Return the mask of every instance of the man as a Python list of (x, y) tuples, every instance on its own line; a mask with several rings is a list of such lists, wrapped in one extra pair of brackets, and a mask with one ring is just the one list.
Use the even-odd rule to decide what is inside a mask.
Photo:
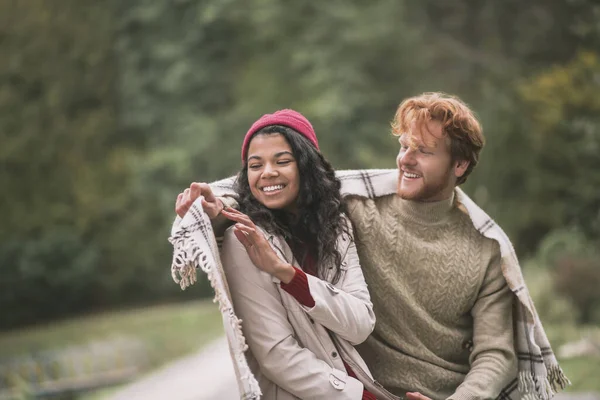
[[(470, 109), (459, 99), (439, 93), (427, 93), (405, 100), (398, 108), (392, 126), (400, 144), (396, 171), (351, 171), (339, 173), (365, 277), (369, 287), (377, 320), (374, 332), (358, 349), (377, 380), (392, 393), (412, 399), (515, 399), (525, 395), (540, 399), (551, 398), (551, 387), (562, 386), (568, 382), (558, 367), (527, 292), (513, 250), (503, 232), (457, 187), (465, 181), (478, 162), (484, 139), (480, 125)], [(230, 183), (221, 181), (212, 186), (219, 199), (207, 184), (194, 184), (177, 198), (176, 211), (182, 217), (198, 195), (205, 195), (204, 208), (211, 218), (217, 218), (224, 205), (235, 206), (227, 188)]]

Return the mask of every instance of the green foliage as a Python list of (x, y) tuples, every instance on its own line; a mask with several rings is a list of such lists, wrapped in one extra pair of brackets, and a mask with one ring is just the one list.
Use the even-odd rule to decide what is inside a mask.
[(597, 241), (588, 239), (579, 229), (565, 229), (551, 232), (541, 242), (534, 262), (538, 264), (536, 274), (537, 288), (541, 289), (539, 293), (532, 291), (537, 300), (536, 304), (540, 310), (540, 315), (544, 315), (544, 319), (557, 323), (561, 320), (588, 324), (592, 323), (600, 325), (600, 290), (600, 256), (598, 249)]
[(566, 389), (570, 392), (584, 392), (588, 393), (593, 392), (595, 393), (600, 392), (600, 382), (597, 378), (599, 369), (600, 371), (600, 360), (596, 357), (591, 356), (589, 357), (580, 357), (561, 361), (561, 367), (571, 381), (571, 385)]
[[(76, 310), (81, 311), (90, 300), (90, 291), (97, 276), (100, 272), (98, 267), (99, 253), (92, 245), (85, 244), (82, 239), (67, 229), (57, 229), (48, 232), (37, 240), (19, 241), (8, 241), (0, 244), (0, 263), (3, 267), (0, 271), (0, 303), (8, 312), (4, 314), (3, 322), (9, 325), (21, 322), (34, 322), (39, 319), (39, 309), (46, 309), (45, 318), (54, 318)], [(46, 307), (49, 302), (53, 307)]]
[(565, 66), (556, 66), (538, 75), (535, 80), (521, 86), (522, 95), (531, 110), (530, 131), (533, 142), (532, 154), (536, 162), (535, 183), (531, 185), (531, 196), (537, 201), (536, 218), (552, 229), (568, 225), (577, 225), (589, 236), (600, 240), (600, 174), (596, 173), (600, 168), (600, 101), (598, 94), (600, 90), (600, 55), (590, 52), (580, 52), (575, 59)]
[(2, 213), (2, 227), (0, 238), (34, 235), (52, 225), (74, 225), (80, 231), (89, 230), (94, 222), (105, 217), (109, 206), (99, 206), (100, 199), (112, 200), (125, 182), (127, 172), (115, 146), (124, 141), (118, 130), (115, 112), (116, 100), (116, 69), (111, 50), (112, 40), (110, 7), (95, 5), (86, 8), (76, 1), (65, 1), (61, 4), (36, 0), (25, 2), (0, 1), (0, 13), (7, 21), (0, 26), (2, 53), (8, 55), (0, 65), (0, 139), (3, 144), (0, 150), (0, 185), (9, 196), (0, 196), (0, 209)]
[[(566, 329), (573, 330), (579, 318), (579, 313), (577, 309), (569, 299), (554, 290), (554, 276), (550, 271), (531, 259), (524, 264), (525, 272), (525, 279), (531, 296), (533, 300), (538, 314), (545, 325), (566, 327)], [(569, 336), (570, 332), (566, 333), (561, 330), (551, 342), (555, 346), (559, 346), (565, 342), (564, 336)]]
[(167, 241), (176, 195), (192, 181), (208, 181), (236, 173), (243, 134), (258, 116), (285, 107), (299, 109), (314, 123), (324, 155), (338, 168), (393, 167), (398, 144), (390, 134), (389, 122), (402, 98), (425, 91), (448, 91), (466, 100), (481, 117), (488, 141), (479, 166), (464, 187), (508, 232), (520, 255), (533, 254), (546, 233), (567, 226), (577, 226), (586, 240), (600, 238), (598, 153), (600, 125), (598, 95), (599, 89), (600, 7), (592, 0), (514, 1), (360, 1), (333, 2), (258, 0), (149, 0), (91, 3), (72, 0), (0, 1), (0, 161), (0, 221), (0, 287), (9, 291), (0, 295), (0, 307), (15, 310), (0, 317), (0, 328), (89, 309), (210, 294), (207, 284), (182, 295), (169, 277), (170, 247)]
[(578, 255), (590, 258), (594, 257), (595, 248), (593, 245), (579, 229), (560, 229), (551, 232), (543, 238), (539, 246), (536, 257), (539, 263), (546, 268), (552, 269), (562, 257), (572, 255)]
[(116, 69), (112, 53), (111, 8), (98, 5), (84, 6), (78, 1), (48, 2), (35, 0), (26, 2), (1, 1), (0, 47), (4, 56), (0, 68), (0, 182), (4, 195), (0, 197), (2, 287), (2, 308), (11, 311), (2, 313), (0, 327), (54, 317), (90, 306), (92, 283), (102, 266), (103, 244), (96, 240), (97, 226), (107, 218), (123, 200), (120, 191), (127, 181), (128, 173), (118, 146), (124, 142), (117, 129), (115, 102)]
[(600, 274), (600, 263), (598, 255), (587, 258), (580, 255), (568, 257), (566, 256), (557, 261), (555, 276), (555, 285), (558, 292), (570, 299), (580, 314), (579, 322), (600, 324), (600, 314), (598, 310), (600, 307)]
[(0, 313), (0, 328), (57, 317), (78, 311), (175, 295), (180, 290), (169, 282), (170, 278), (165, 266), (169, 261), (166, 227), (170, 219), (155, 197), (136, 189), (134, 161), (149, 140), (123, 127), (119, 119), (120, 89), (115, 51), (116, 29), (114, 25), (116, 10), (113, 2), (87, 3), (71, 0), (57, 2), (35, 1), (18, 2), (2, 0), (0, 4), (0, 47), (3, 58), (0, 68), (0, 184), (4, 195), (0, 196), (0, 269), (2, 290), (0, 308), (11, 311)]

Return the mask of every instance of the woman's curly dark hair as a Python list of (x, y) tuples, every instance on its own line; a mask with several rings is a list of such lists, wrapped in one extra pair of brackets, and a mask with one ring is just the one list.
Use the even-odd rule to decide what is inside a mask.
[(300, 188), (296, 205), (298, 213), (294, 215), (284, 210), (269, 209), (255, 199), (250, 190), (248, 178), (248, 167), (246, 161), (237, 176), (234, 188), (239, 198), (240, 210), (249, 216), (254, 223), (270, 233), (282, 236), (290, 243), (303, 245), (314, 252), (313, 257), (317, 262), (317, 276), (323, 279), (326, 275), (327, 266), (332, 265), (336, 269), (331, 282), (336, 283), (340, 279), (342, 256), (336, 248), (338, 236), (342, 234), (350, 235), (348, 226), (344, 216), (346, 211), (340, 192), (341, 183), (336, 177), (331, 165), (314, 146), (309, 140), (291, 128), (279, 125), (271, 125), (257, 131), (252, 138), (258, 135), (281, 134), (289, 144), (297, 164), (300, 180)]

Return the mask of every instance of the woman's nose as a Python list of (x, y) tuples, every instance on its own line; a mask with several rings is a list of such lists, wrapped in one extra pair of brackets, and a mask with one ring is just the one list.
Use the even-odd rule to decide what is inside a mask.
[(264, 169), (262, 174), (264, 178), (267, 178), (275, 176), (279, 175), (277, 170), (274, 166), (267, 164)]

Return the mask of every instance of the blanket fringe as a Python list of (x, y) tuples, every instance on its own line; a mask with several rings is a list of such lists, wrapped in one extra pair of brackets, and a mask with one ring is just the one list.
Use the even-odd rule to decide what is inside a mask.
[(533, 392), (532, 387), (533, 389), (533, 382), (532, 375), (528, 372), (519, 372), (518, 377), (518, 386), (519, 392), (523, 394), (523, 398), (525, 398), (525, 394)]
[(185, 231), (169, 238), (169, 242), (173, 245), (174, 250), (171, 268), (171, 275), (174, 281), (184, 290), (188, 287), (197, 282), (197, 277), (196, 268), (201, 266), (200, 259), (202, 252), (200, 248), (194, 244), (194, 242)]
[(550, 400), (555, 394), (551, 387), (550, 381), (544, 376), (537, 376), (528, 371), (521, 371), (518, 375), (518, 388), (523, 400)]
[(548, 372), (548, 378), (552, 386), (555, 391), (564, 390), (567, 386), (572, 384), (560, 367), (559, 365), (555, 364), (550, 366)]
[[(237, 365), (247, 365), (244, 353), (248, 348), (242, 329), (242, 320), (236, 316), (223, 290), (217, 290), (220, 286), (217, 280), (216, 266), (211, 265), (207, 256), (197, 244), (194, 239), (186, 230), (182, 229), (175, 235), (169, 238), (169, 242), (173, 245), (174, 250), (171, 268), (171, 274), (174, 281), (179, 284), (183, 291), (197, 281), (197, 268), (201, 269), (207, 276), (211, 286), (214, 290), (215, 295), (213, 302), (218, 304), (220, 312), (231, 328), (236, 339), (238, 350), (235, 354)], [(246, 373), (241, 372), (240, 378), (244, 383), (245, 389), (242, 395), (245, 400), (259, 400), (262, 394), (259, 384), (250, 370), (246, 367)]]

